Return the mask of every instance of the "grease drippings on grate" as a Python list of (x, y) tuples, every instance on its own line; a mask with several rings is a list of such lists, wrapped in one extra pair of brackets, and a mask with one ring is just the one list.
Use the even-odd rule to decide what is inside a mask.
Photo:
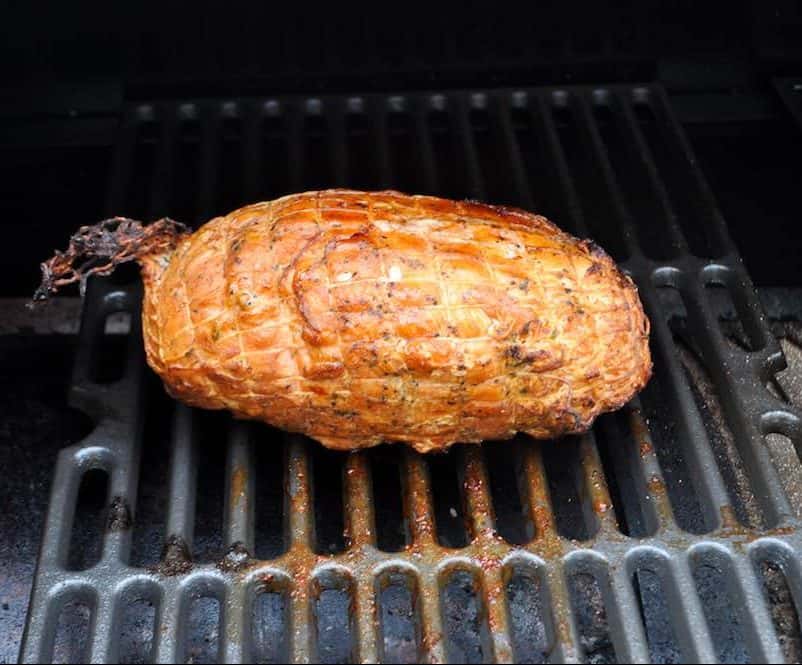
[(118, 635), (118, 658), (120, 663), (149, 663), (155, 661), (155, 646), (156, 622), (158, 614), (159, 593), (157, 588), (148, 586), (140, 587), (135, 586), (125, 591), (121, 598), (121, 604)]
[(384, 663), (416, 663), (421, 661), (421, 619), (418, 604), (419, 591), (417, 579), (411, 573), (391, 570), (380, 575), (376, 581), (376, 592), (379, 610), (378, 617), (380, 636), (380, 661)]
[(68, 570), (77, 571), (89, 569), (99, 562), (102, 554), (103, 536), (106, 524), (109, 489), (109, 474), (103, 469), (95, 468), (85, 472), (81, 480), (77, 496), (76, 507), (66, 564)]
[(691, 563), (693, 577), (716, 653), (721, 663), (745, 663), (750, 662), (739, 612), (740, 599), (733, 594), (734, 573), (730, 562), (720, 552), (706, 549), (701, 551), (694, 552)]
[(221, 604), (217, 597), (209, 595), (201, 595), (191, 600), (186, 619), (186, 637), (184, 662), (199, 663), (218, 663), (221, 659), (221, 650), (222, 644), (220, 639), (221, 627)]
[(353, 581), (338, 571), (325, 570), (315, 578), (313, 585), (315, 630), (316, 661), (323, 663), (347, 663), (356, 661), (356, 636), (354, 624)]
[(665, 561), (657, 557), (647, 556), (636, 568), (632, 576), (632, 582), (649, 648), (650, 662), (655, 663), (683, 663), (683, 656), (673, 626), (665, 585), (668, 569)]
[(486, 614), (478, 581), (474, 573), (464, 570), (455, 570), (446, 576), (441, 592), (441, 610), (446, 654), (449, 662), (466, 663), (483, 663), (492, 661), (489, 631)]
[(575, 619), (579, 637), (580, 647), (588, 663), (595, 665), (604, 665), (618, 662), (611, 636), (609, 624), (601, 584), (594, 574), (587, 572), (575, 572), (568, 577), (568, 585), (572, 608)]
[(522, 663), (546, 663), (554, 647), (554, 639), (548, 602), (544, 596), (545, 585), (540, 572), (525, 564), (513, 564), (507, 572), (508, 577), (505, 587), (508, 614), (511, 632), (511, 640), (515, 661)]
[(91, 642), (91, 634), (92, 616), (95, 610), (96, 602), (92, 593), (78, 595), (69, 599), (63, 604), (58, 617), (53, 645), (52, 658), (52, 663), (85, 663), (89, 661)]
[(771, 616), (786, 662), (791, 663), (798, 663), (802, 658), (802, 630), (800, 626), (799, 614), (793, 596), (782, 567), (776, 563), (767, 559), (756, 561), (755, 567), (761, 579), (765, 597)]
[(258, 589), (253, 599), (250, 624), (251, 628), (250, 642), (251, 646), (250, 658), (253, 662), (267, 664), (288, 662), (289, 654), (289, 601), (286, 593), (267, 586)]

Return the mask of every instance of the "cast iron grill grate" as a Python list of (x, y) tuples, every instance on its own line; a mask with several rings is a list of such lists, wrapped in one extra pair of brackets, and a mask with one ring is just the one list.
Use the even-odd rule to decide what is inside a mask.
[[(636, 280), (653, 326), (654, 379), (623, 411), (602, 417), (591, 433), (555, 443), (526, 440), (456, 449), (430, 460), (398, 447), (336, 456), (297, 436), (196, 412), (165, 399), (144, 368), (138, 319), (138, 284), (111, 278), (90, 284), (72, 388), (72, 402), (97, 420), (93, 434), (59, 456), (22, 653), (23, 661), (352, 661), (692, 662), (797, 660), (802, 653), (796, 608), (802, 596), (799, 524), (786, 478), (801, 467), (794, 449), (802, 443), (800, 409), (768, 385), (785, 362), (705, 182), (661, 88), (619, 86), (163, 103), (131, 105), (122, 122), (108, 201), (108, 210), (151, 219), (165, 214), (197, 223), (249, 201), (325, 186), (386, 187), (512, 204), (544, 212), (568, 230), (601, 242)], [(118, 310), (133, 314), (125, 351), (103, 343), (105, 319)], [(84, 507), (85, 474), (105, 472), (102, 511)], [(105, 527), (94, 558), (67, 556), (98, 531)]]

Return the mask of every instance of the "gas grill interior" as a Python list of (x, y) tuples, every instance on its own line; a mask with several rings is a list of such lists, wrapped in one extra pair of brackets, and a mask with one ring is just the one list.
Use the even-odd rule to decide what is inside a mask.
[[(134, 269), (89, 282), (74, 347), (63, 346), (72, 368), (64, 387), (72, 413), (42, 464), (51, 492), (33, 545), (39, 549), (35, 574), (16, 586), (0, 577), (2, 601), (25, 627), (16, 638), (23, 662), (797, 662), (801, 659), (802, 545), (802, 285), (797, 265), (802, 242), (788, 219), (802, 179), (802, 56), (777, 23), (752, 6), (753, 48), (764, 70), (745, 77), (731, 60), (692, 60), (696, 43), (736, 55), (740, 14), (726, 21), (716, 42), (713, 22), (701, 11), (697, 29), (673, 40), (634, 5), (623, 14), (603, 17), (599, 35), (527, 42), (525, 25), (498, 17), (475, 38), (496, 56), (483, 58), (464, 45), (469, 36), (435, 22), (416, 42), (410, 21), (378, 34), (347, 21), (307, 34), (292, 30), (268, 55), (244, 46), (216, 69), (168, 50), (165, 36), (134, 43), (133, 73), (115, 93), (87, 83), (87, 96), (32, 94), (42, 112), (25, 114), (11, 102), (1, 137), (16, 165), (3, 170), (11, 211), (10, 232), (25, 238), (3, 292), (9, 331), (36, 262), (78, 225), (114, 214), (149, 220), (167, 215), (195, 226), (249, 202), (320, 188), (392, 189), (513, 205), (542, 213), (573, 234), (597, 240), (635, 281), (652, 325), (653, 379), (642, 393), (617, 413), (602, 415), (588, 434), (551, 441), (487, 442), (425, 457), (397, 445), (349, 454), (330, 452), (307, 438), (174, 403), (144, 361), (139, 320), (141, 285)], [(31, 216), (23, 180), (35, 173), (59, 182), (42, 188), (63, 196), (63, 204), (41, 197), (45, 218)], [(659, 34), (679, 52), (663, 61), (649, 52), (649, 36)], [(20, 329), (0, 337), (20, 353), (39, 336)], [(339, 37), (356, 44), (329, 63), (325, 47)], [(10, 414), (1, 441), (44, 424), (19, 425)], [(22, 505), (15, 501), (0, 523), (6, 539)], [(437, 78), (423, 76), (421, 62), (440, 62)], [(276, 61), (259, 75), (236, 65)], [(77, 298), (66, 297), (63, 311), (78, 312)], [(296, 46), (302, 39), (320, 50), (309, 54)]]

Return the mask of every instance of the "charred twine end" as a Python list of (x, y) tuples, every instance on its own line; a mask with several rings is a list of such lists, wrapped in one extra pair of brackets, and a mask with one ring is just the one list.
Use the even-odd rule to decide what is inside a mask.
[(191, 231), (187, 226), (166, 217), (148, 225), (128, 218), (115, 217), (90, 226), (81, 227), (71, 238), (67, 250), (63, 252), (57, 250), (52, 258), (41, 264), (42, 280), (29, 306), (45, 300), (61, 287), (79, 281), (81, 295), (84, 295), (87, 280), (92, 275), (108, 275), (120, 264), (140, 259), (146, 256), (171, 252), (176, 246), (179, 239)]

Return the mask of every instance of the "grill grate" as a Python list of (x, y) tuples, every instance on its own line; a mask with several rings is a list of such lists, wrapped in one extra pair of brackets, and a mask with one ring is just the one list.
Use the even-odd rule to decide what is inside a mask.
[[(87, 294), (71, 399), (98, 423), (90, 437), (59, 455), (22, 653), (25, 663), (88, 657), (95, 661), (405, 661), (710, 662), (722, 657), (773, 663), (795, 658), (799, 640), (795, 607), (802, 598), (799, 526), (763, 437), (771, 432), (802, 444), (800, 411), (765, 387), (784, 362), (708, 188), (660, 87), (624, 86), (336, 97), (132, 104), (122, 122), (108, 201), (108, 210), (151, 218), (163, 215), (199, 222), (248, 201), (319, 186), (386, 187), (510, 203), (545, 212), (570, 231), (601, 241), (637, 282), (652, 324), (655, 376), (646, 391), (619, 413), (602, 417), (591, 433), (554, 444), (520, 438), (511, 443), (459, 448), (432, 462), (408, 450), (371, 451), (317, 461), (311, 442), (265, 428), (224, 420), (215, 427), (187, 407), (172, 405), (164, 454), (147, 453), (150, 410), (137, 315), (139, 285), (94, 279)], [(81, 477), (94, 468), (108, 475), (108, 513), (99, 562), (84, 571), (67, 566)], [(104, 384), (93, 370), (106, 317), (119, 310), (133, 313), (122, 377)], [(163, 516), (142, 529), (147, 510), (136, 501), (143, 444), (148, 465), (170, 464), (161, 481)], [(278, 479), (279, 454), (269, 458), (273, 471), (262, 474), (257, 461), (263, 445), (284, 450), (283, 520), (265, 513), (263, 478)], [(384, 455), (378, 479), (397, 468), (403, 513), (394, 522), (374, 500), (376, 455)], [(326, 520), (338, 518), (319, 477), (332, 469), (342, 487), (344, 537), (328, 551)], [(152, 567), (130, 559), (135, 532), (164, 549)], [(268, 544), (256, 525), (281, 523), (278, 546)], [(219, 504), (207, 510), (213, 475), (221, 484)], [(225, 448), (225, 470), (211, 458), (210, 448)], [(208, 552), (222, 546), (223, 552), (205, 563)], [(260, 548), (273, 558), (254, 559)]]

